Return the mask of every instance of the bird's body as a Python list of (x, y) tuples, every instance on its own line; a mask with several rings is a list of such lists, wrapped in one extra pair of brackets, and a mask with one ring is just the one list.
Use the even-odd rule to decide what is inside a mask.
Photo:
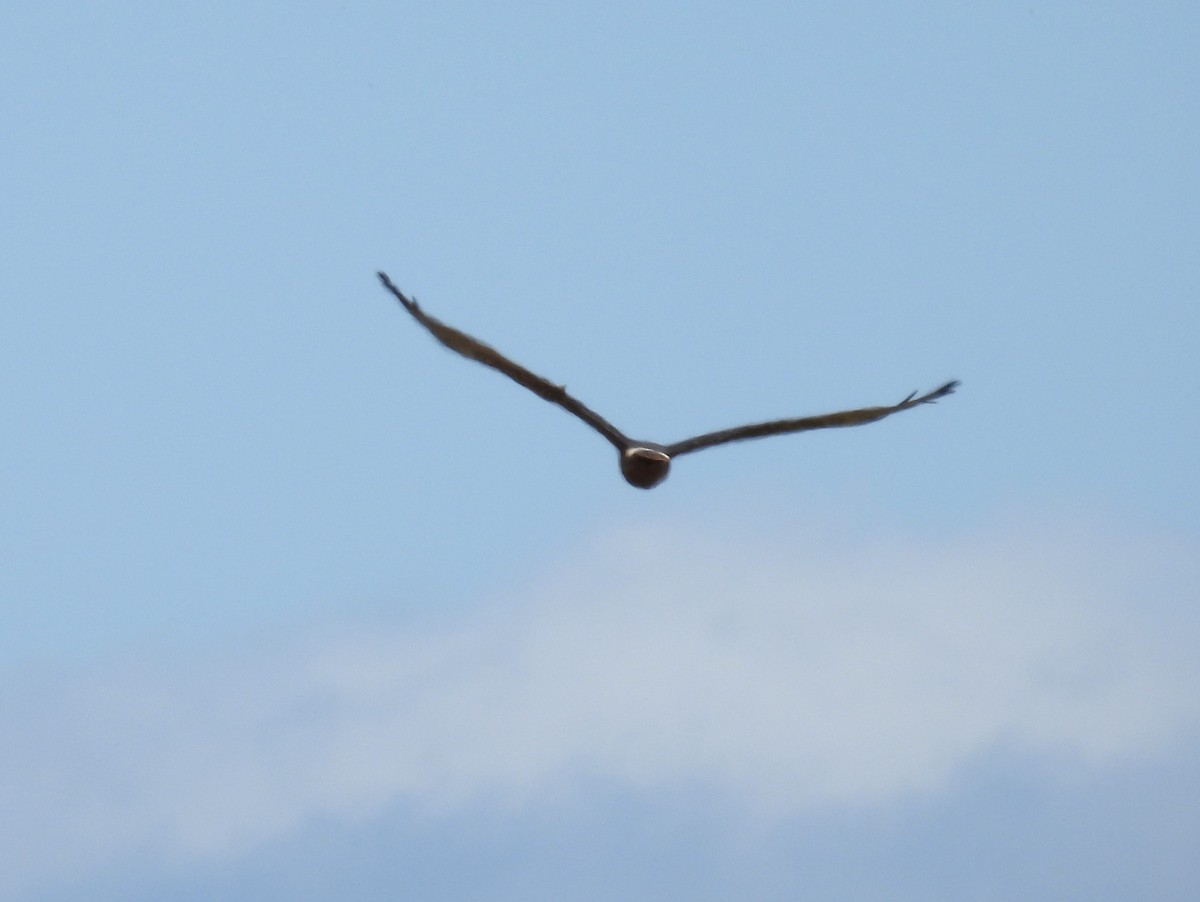
[(809, 430), (859, 425), (876, 421), (903, 410), (929, 403), (952, 393), (958, 385), (958, 381), (951, 381), (924, 395), (911, 394), (897, 405), (864, 408), (808, 417), (777, 420), (741, 426), (700, 435), (668, 445), (629, 439), (609, 422), (566, 392), (565, 388), (536, 375), (484, 343), (426, 314), (415, 301), (402, 293), (383, 272), (377, 274), (386, 289), (392, 293), (405, 309), (443, 345), (461, 355), (499, 371), (544, 399), (564, 408), (604, 436), (618, 451), (622, 475), (629, 484), (642, 489), (654, 488), (668, 476), (671, 460), (679, 455), (735, 441)]
[(664, 480), (668, 475), (671, 457), (665, 448), (654, 443), (638, 442), (620, 451), (620, 466), (623, 477), (629, 484), (639, 488), (647, 489), (652, 488)]

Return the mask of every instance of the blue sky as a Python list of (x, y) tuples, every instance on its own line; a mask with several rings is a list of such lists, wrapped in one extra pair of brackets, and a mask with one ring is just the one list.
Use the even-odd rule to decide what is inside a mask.
[[(1194, 650), (1200, 637), (1200, 365), (1200, 13), (1191, 4), (346, 4), (335, 6), (216, 2), (195, 10), (138, 3), (46, 4), (8, 12), (1, 32), (0, 267), (0, 573), (0, 845), (9, 850), (0, 895), (17, 899), (793, 899), (1190, 899), (1200, 892), (1200, 692)], [(959, 395), (870, 427), (739, 444), (683, 459), (652, 493), (626, 487), (607, 443), (562, 412), (435, 345), (377, 285), (380, 268), (433, 312), (558, 381), (631, 434), (663, 442), (747, 421), (885, 403), (959, 377)]]

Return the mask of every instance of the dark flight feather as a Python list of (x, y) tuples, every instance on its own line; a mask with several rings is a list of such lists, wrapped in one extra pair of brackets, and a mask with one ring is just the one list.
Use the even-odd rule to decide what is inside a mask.
[(582, 420), (596, 430), (621, 451), (630, 445), (629, 440), (608, 421), (567, 393), (564, 386), (554, 384), (533, 373), (489, 346), (425, 313), (414, 299), (408, 298), (393, 284), (385, 273), (379, 271), (378, 276), (383, 284), (400, 302), (408, 312), (450, 350), (497, 370), (544, 399), (560, 406)]
[(789, 418), (736, 427), (700, 435), (666, 446), (667, 453), (673, 457), (725, 443), (782, 434), (828, 428), (855, 426), (877, 421), (895, 413), (923, 404), (931, 403), (954, 392), (960, 382), (953, 380), (918, 398), (915, 391), (895, 406), (871, 407), (800, 418)]

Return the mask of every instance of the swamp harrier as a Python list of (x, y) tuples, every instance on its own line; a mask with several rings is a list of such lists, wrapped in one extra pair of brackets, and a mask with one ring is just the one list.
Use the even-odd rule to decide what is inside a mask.
[(440, 342), (452, 351), (497, 370), (544, 399), (558, 405), (582, 420), (606, 438), (619, 451), (621, 471), (626, 481), (635, 487), (649, 489), (666, 479), (672, 458), (725, 443), (780, 434), (835, 427), (855, 426), (880, 420), (895, 413), (935, 401), (952, 393), (959, 383), (953, 380), (922, 396), (914, 392), (896, 405), (864, 408), (807, 417), (775, 420), (710, 432), (667, 445), (630, 439), (606, 420), (566, 392), (565, 388), (536, 375), (482, 342), (426, 314), (413, 299), (402, 293), (382, 271), (378, 276), (385, 288), (392, 293), (405, 309)]

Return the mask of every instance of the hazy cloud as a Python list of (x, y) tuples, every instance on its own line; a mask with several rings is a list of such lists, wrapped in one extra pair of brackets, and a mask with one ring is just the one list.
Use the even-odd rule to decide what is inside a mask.
[(598, 537), (518, 591), (477, 606), (477, 614), (434, 629), (373, 626), (221, 654), (115, 662), (85, 673), (11, 682), (0, 708), (0, 841), (9, 852), (0, 892), (140, 853), (191, 860), (238, 855), (320, 817), (366, 819), (399, 798), (436, 812), (484, 798), (519, 807), (560, 801), (595, 777), (649, 790), (707, 784), (765, 823), (821, 805), (865, 806), (942, 787), (983, 754), (1023, 755), (1085, 775), (1155, 755), (1199, 720), (1192, 655), (1200, 630), (1189, 608), (1200, 582), (1200, 550), (1186, 542), (1028, 520), (974, 535), (942, 539), (829, 540), (805, 528), (766, 531), (659, 524)]

